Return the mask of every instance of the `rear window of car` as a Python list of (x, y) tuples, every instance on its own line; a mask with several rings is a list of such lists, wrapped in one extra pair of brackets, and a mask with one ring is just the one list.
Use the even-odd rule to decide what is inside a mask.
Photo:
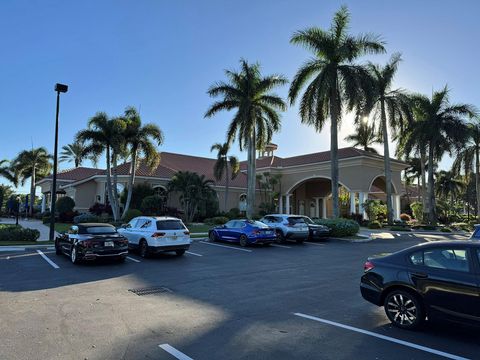
[(289, 223), (290, 224), (294, 224), (292, 225), (299, 224), (304, 224), (305, 222), (304, 218), (302, 217), (288, 217), (287, 219)]
[(260, 228), (267, 228), (269, 227), (265, 224), (259, 221), (257, 221), (247, 220), (248, 223), (253, 226)]
[(91, 227), (81, 228), (79, 231), (79, 233), (88, 234), (111, 234), (116, 233), (116, 229), (112, 227), (106, 226), (94, 226), (96, 227)]
[(157, 230), (182, 230), (186, 229), (183, 223), (179, 220), (159, 220), (156, 222), (157, 226)]

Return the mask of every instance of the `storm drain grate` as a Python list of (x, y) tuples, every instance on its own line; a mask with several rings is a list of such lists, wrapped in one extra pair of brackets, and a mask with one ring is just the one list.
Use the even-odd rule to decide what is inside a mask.
[(172, 290), (166, 287), (162, 286), (158, 286), (156, 287), (141, 288), (133, 289), (128, 289), (128, 291), (133, 293), (139, 296), (151, 295), (156, 294), (166, 293), (170, 293), (173, 291)]

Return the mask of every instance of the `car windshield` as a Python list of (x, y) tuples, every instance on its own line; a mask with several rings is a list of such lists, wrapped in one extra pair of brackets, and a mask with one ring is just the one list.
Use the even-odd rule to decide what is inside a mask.
[(81, 233), (90, 234), (112, 234), (116, 233), (116, 229), (114, 227), (106, 226), (92, 226), (94, 227), (89, 227), (83, 228), (83, 232), (82, 230)]
[(247, 220), (247, 223), (255, 227), (262, 228), (267, 228), (269, 227), (265, 224), (259, 221), (249, 220)]
[(157, 230), (184, 230), (185, 228), (184, 224), (179, 220), (159, 220), (156, 222), (157, 228)]
[(310, 224), (314, 224), (313, 220), (312, 220), (308, 217), (304, 217), (303, 219), (305, 223)]
[(289, 217), (288, 220), (289, 224), (295, 225), (298, 224), (305, 224), (305, 221), (303, 217)]

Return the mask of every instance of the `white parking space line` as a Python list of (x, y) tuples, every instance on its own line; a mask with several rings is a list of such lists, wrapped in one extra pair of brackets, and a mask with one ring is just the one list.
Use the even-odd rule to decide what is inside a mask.
[(48, 263), (54, 268), (57, 269), (60, 267), (56, 264), (45, 255), (41, 250), (37, 250), (37, 253)]
[(283, 245), (275, 244), (270, 244), (270, 246), (282, 248), (286, 248), (289, 249), (292, 247)]
[(306, 244), (320, 246), (325, 246), (325, 244), (323, 243), (318, 243), (305, 241), (304, 243)]
[(326, 324), (334, 326), (359, 333), (370, 336), (401, 345), (419, 350), (440, 356), (450, 359), (457, 360), (469, 360), (463, 357), (441, 351), (420, 345), (376, 333), (358, 328), (346, 325), (328, 320), (319, 318), (314, 316), (307, 315), (302, 313), (294, 313), (294, 315)]
[(198, 243), (214, 246), (231, 249), (241, 251), (248, 252), (252, 252), (252, 250), (251, 250), (240, 248), (224, 245), (213, 243), (202, 241), (201, 241)]
[(202, 257), (203, 255), (188, 251), (186, 251), (186, 253), (192, 255)]
[(129, 260), (134, 261), (132, 262), (140, 263), (141, 261), (131, 257), (127, 256), (126, 258)]
[(173, 356), (177, 359), (182, 360), (193, 360), (192, 358), (186, 355), (168, 344), (162, 344), (158, 346)]

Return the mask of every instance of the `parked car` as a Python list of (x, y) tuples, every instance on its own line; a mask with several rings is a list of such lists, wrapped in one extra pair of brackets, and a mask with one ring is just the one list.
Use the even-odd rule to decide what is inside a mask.
[(144, 257), (163, 252), (174, 252), (179, 256), (183, 255), (189, 248), (191, 243), (190, 234), (182, 220), (174, 217), (155, 217), (141, 216), (133, 219), (122, 227), (117, 231), (128, 239), (129, 246), (131, 249), (139, 251), (140, 256)]
[(474, 229), (470, 237), (470, 240), (480, 240), (480, 224), (475, 224), (474, 227)]
[(304, 220), (307, 225), (309, 229), (309, 233), (308, 240), (312, 241), (319, 240), (323, 240), (327, 238), (330, 234), (331, 230), (327, 226), (318, 224), (313, 221), (313, 220), (306, 216), (303, 216)]
[(68, 232), (57, 237), (55, 241), (55, 246), (56, 254), (60, 255), (64, 254), (69, 256), (72, 262), (76, 264), (83, 260), (93, 260), (101, 258), (114, 258), (123, 262), (128, 254), (128, 240), (117, 232), (116, 228), (110, 224), (98, 223), (85, 223), (71, 226)]
[(265, 224), (275, 229), (277, 237), (277, 242), (282, 243), (288, 240), (293, 240), (298, 243), (302, 243), (308, 239), (310, 233), (309, 228), (303, 216), (280, 214), (265, 215), (260, 221)]
[(439, 241), (418, 245), (392, 254), (369, 258), (365, 264), (360, 286), (362, 296), (368, 301), (383, 307), (389, 320), (397, 327), (411, 329), (418, 327), (427, 318), (438, 316), (448, 320), (461, 321), (480, 325), (480, 244), (472, 241)]
[(221, 241), (237, 242), (243, 247), (253, 244), (269, 244), (276, 241), (276, 234), (274, 229), (259, 221), (247, 220), (231, 220), (225, 224), (214, 228), (209, 231), (209, 239), (212, 241), (222, 240)]

